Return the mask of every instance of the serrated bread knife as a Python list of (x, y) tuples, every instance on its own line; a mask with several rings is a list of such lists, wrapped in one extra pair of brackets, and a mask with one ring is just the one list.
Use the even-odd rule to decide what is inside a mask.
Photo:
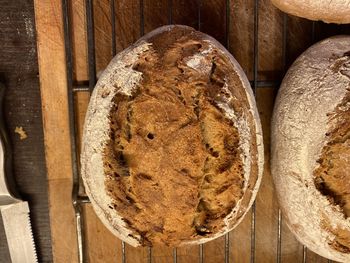
[(1, 139), (0, 148), (0, 212), (4, 226), (7, 242), (12, 263), (32, 263), (37, 262), (37, 257), (35, 247), (29, 215), (30, 212), (28, 202), (21, 200), (15, 188), (15, 186), (11, 171), (11, 154), (9, 146), (9, 143), (5, 128), (2, 108), (5, 89), (4, 85), (0, 82), (0, 141)]

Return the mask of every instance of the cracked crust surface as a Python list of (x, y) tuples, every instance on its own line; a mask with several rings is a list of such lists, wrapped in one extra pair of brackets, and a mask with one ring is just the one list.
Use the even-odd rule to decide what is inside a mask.
[(324, 40), (316, 44), (303, 53), (295, 62), (289, 70), (283, 82), (276, 101), (272, 125), (272, 158), (271, 167), (280, 204), (288, 225), (292, 232), (296, 234), (297, 238), (315, 252), (325, 257), (347, 263), (350, 259), (350, 220), (349, 215), (350, 197), (350, 104), (350, 36), (339, 36)]
[[(213, 39), (188, 27), (180, 26), (167, 26), (159, 29), (147, 35), (113, 61), (99, 81), (91, 99), (84, 129), (84, 140), (82, 160), (82, 173), (87, 192), (97, 213), (105, 224), (118, 236), (132, 245), (143, 245), (164, 244), (172, 246), (204, 242), (223, 234), (238, 224), (252, 203), (260, 182), (263, 162), (262, 151), (261, 129), (248, 81), (234, 59)], [(93, 130), (101, 120), (100, 112), (103, 107), (104, 123), (100, 138)], [(121, 68), (116, 68), (116, 63), (121, 63)], [(120, 77), (120, 72), (129, 78)], [(106, 103), (104, 109), (102, 101)]]
[(337, 0), (333, 1), (323, 0), (271, 0), (274, 5), (280, 9), (285, 12), (293, 15), (303, 17), (312, 20), (321, 20), (325, 22), (330, 23), (345, 24), (350, 23), (350, 0)]

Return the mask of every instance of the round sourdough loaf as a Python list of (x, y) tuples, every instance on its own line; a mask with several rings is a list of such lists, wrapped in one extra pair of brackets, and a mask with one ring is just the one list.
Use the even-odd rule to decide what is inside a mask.
[(342, 262), (350, 262), (350, 92), (350, 36), (337, 36), (322, 41), (312, 46), (297, 59), (288, 71), (283, 81), (276, 100), (272, 124), (272, 155), (271, 166), (278, 198), (283, 214), (290, 229), (296, 236), (298, 240), (315, 252), (325, 257)]
[(189, 27), (176, 25), (161, 27), (146, 35), (114, 58), (102, 74), (91, 97), (85, 121), (81, 161), (81, 172), (87, 193), (97, 214), (104, 224), (117, 236), (132, 246), (162, 244), (173, 246), (203, 243), (224, 234), (234, 228), (242, 219), (254, 201), (261, 179), (263, 168), (263, 150), (262, 133), (259, 118), (250, 84), (236, 60), (214, 39)]
[(306, 18), (312, 20), (321, 20), (328, 23), (334, 23), (343, 24), (350, 23), (350, 0), (337, 0), (333, 1), (325, 0), (271, 0), (274, 5), (283, 11), (290, 14), (297, 16)]

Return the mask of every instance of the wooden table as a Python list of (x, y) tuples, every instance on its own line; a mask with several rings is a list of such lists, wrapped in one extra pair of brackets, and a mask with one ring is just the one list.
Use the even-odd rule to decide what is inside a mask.
[[(67, 86), (61, 0), (35, 0), (35, 13), (38, 42), (38, 52), (45, 140), (46, 159), (48, 174), (49, 197), (53, 255), (55, 262), (77, 262), (77, 247), (73, 207), (71, 202), (72, 170), (68, 117)], [(281, 80), (284, 70), (284, 62), (288, 65), (313, 42), (311, 32), (315, 29), (317, 39), (340, 32), (349, 32), (348, 26), (339, 27), (320, 24), (313, 26), (310, 21), (288, 16), (287, 47), (286, 61), (283, 57), (283, 14), (272, 6), (268, 0), (261, 0), (259, 11), (259, 41), (258, 70), (259, 80)], [(253, 76), (253, 54), (254, 0), (202, 0), (200, 10), (201, 30), (215, 37), (224, 44), (229, 43), (228, 48), (239, 62), (251, 80)], [(257, 90), (257, 102), (263, 125), (266, 163), (262, 185), (256, 200), (256, 262), (275, 262), (277, 247), (277, 226), (278, 206), (273, 187), (269, 167), (270, 120), (276, 89), (269, 87), (262, 87)], [(145, 33), (168, 22), (169, 10), (172, 10), (172, 22), (198, 27), (198, 1), (173, 0), (169, 9), (170, 1), (164, 0), (157, 1), (143, 0), (144, 29)], [(115, 238), (99, 221), (88, 203), (84, 208), (88, 258), (90, 262), (121, 262), (121, 241)], [(84, 0), (74, 0), (71, 6), (74, 82), (79, 83), (88, 81), (86, 18)], [(121, 51), (140, 37), (140, 0), (119, 0), (115, 2), (116, 16), (116, 51)], [(112, 57), (110, 4), (109, 0), (94, 1), (96, 60), (96, 72), (103, 70)], [(250, 211), (243, 222), (230, 234), (230, 262), (250, 262), (251, 215)], [(287, 263), (302, 262), (303, 248), (282, 223), (282, 261)], [(204, 245), (205, 262), (224, 262), (224, 238), (220, 238)], [(79, 92), (75, 97), (77, 114), (79, 141), (81, 135), (83, 119), (89, 98), (88, 92)], [(177, 249), (178, 262), (197, 262), (199, 255), (198, 246)], [(136, 249), (126, 245), (127, 262), (146, 262), (147, 250), (142, 248)], [(153, 262), (172, 262), (172, 249), (155, 247), (153, 251)], [(307, 256), (308, 262), (322, 263), (327, 261), (308, 250)], [(228, 42), (225, 37), (226, 21), (229, 21)], [(226, 2), (230, 5), (229, 20), (226, 16)]]
[[(41, 262), (52, 262), (51, 239), (49, 222), (47, 180), (45, 162), (41, 106), (36, 47), (36, 39), (34, 17), (34, 6), (32, 1), (22, 0), (0, 0), (0, 80), (6, 84), (5, 105), (4, 109), (6, 122), (13, 149), (13, 173), (22, 197), (30, 202), (32, 225), (39, 256)], [(0, 221), (0, 262), (6, 263), (10, 262), (4, 230)], [(15, 133), (15, 127), (22, 127), (27, 135), (27, 139), (21, 140), (19, 134)]]

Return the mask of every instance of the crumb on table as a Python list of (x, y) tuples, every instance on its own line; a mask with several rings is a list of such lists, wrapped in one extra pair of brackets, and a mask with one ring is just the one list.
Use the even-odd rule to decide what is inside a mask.
[(18, 134), (20, 138), (20, 140), (23, 140), (27, 138), (28, 136), (26, 132), (25, 131), (22, 126), (18, 127), (16, 125), (14, 132)]

